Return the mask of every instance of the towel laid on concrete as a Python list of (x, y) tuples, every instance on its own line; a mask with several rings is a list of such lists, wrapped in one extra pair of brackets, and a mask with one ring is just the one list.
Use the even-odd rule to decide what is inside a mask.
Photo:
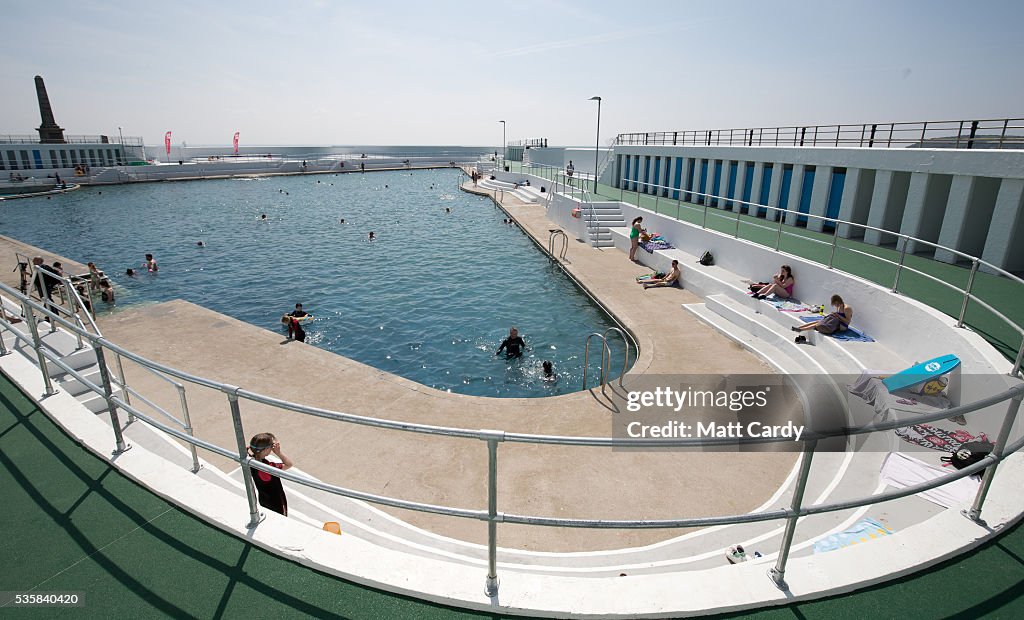
[[(890, 453), (881, 467), (881, 481), (898, 489), (931, 481), (948, 474), (940, 468), (931, 466), (924, 462), (901, 453)], [(977, 493), (981, 481), (972, 475), (959, 480), (916, 494), (926, 500), (947, 508), (963, 505), (971, 500)]]
[(813, 308), (794, 298), (778, 298), (772, 295), (762, 300), (770, 304), (779, 311), (784, 312), (808, 312), (813, 311)]
[[(875, 340), (861, 331), (851, 326), (844, 330), (836, 332), (828, 336), (840, 340), (847, 341), (870, 342), (875, 342)], [(814, 316), (805, 316), (799, 317), (805, 322), (814, 322), (822, 319), (822, 316), (816, 315)]]
[(876, 520), (871, 518), (865, 517), (846, 530), (826, 537), (814, 543), (813, 547), (814, 553), (822, 553), (835, 550), (865, 542), (892, 534), (893, 532)]

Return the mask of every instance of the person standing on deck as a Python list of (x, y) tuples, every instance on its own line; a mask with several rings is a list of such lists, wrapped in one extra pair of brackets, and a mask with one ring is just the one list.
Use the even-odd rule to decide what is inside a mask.
[[(286, 516), (288, 512), (287, 500), (280, 478), (272, 474), (250, 467), (250, 474), (257, 491), (259, 504), (265, 508), (272, 510)], [(280, 443), (274, 435), (269, 433), (261, 433), (252, 437), (249, 447), (249, 452), (252, 458), (263, 464), (283, 470), (289, 470), (293, 465), (293, 461), (282, 452)], [(272, 452), (280, 461), (271, 461), (266, 459)]]

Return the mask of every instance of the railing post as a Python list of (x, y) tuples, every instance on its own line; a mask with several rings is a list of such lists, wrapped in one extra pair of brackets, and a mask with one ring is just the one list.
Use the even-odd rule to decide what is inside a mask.
[(96, 357), (105, 399), (107, 403), (107, 407), (115, 438), (116, 448), (113, 454), (116, 455), (126, 452), (131, 446), (125, 443), (117, 412), (117, 408), (113, 400), (113, 393), (109, 370), (106, 363), (102, 344), (94, 342), (93, 347)]
[(964, 324), (964, 319), (970, 298), (974, 280), (979, 266), (979, 259), (975, 258), (972, 263), (972, 266), (967, 285), (964, 294), (963, 302), (957, 325), (958, 328), (962, 328)]
[[(993, 479), (998, 463), (994, 463), (984, 470), (982, 481), (974, 501), (970, 509), (962, 512), (966, 517), (980, 524), (984, 525), (981, 515), (982, 508)], [(1023, 396), (1018, 395), (1010, 401), (1002, 426), (991, 454), (998, 456), (1002, 455), (1011, 430), (1019, 410)]]
[[(179, 398), (183, 414), (183, 420), (185, 424), (184, 429), (190, 437), (194, 437), (194, 430), (191, 424), (190, 418), (184, 386), (180, 384), (175, 384), (179, 394)], [(191, 443), (189, 445), (193, 462), (192, 473), (198, 473), (201, 468), (199, 461), (196, 445)]]
[(240, 472), (244, 482), (250, 515), (250, 520), (246, 527), (252, 529), (258, 526), (265, 518), (265, 514), (259, 511), (255, 488), (249, 471), (246, 471), (246, 464), (249, 457), (241, 419), (237, 393), (239, 388), (232, 386), (225, 386), (226, 394), (229, 402), (239, 458)]
[(736, 225), (734, 237), (738, 239), (739, 237), (739, 231), (740, 227), (741, 215), (742, 204), (737, 204), (738, 207), (736, 213)]
[(783, 212), (777, 211), (775, 213), (778, 218), (779, 225), (777, 232), (777, 238), (775, 246), (775, 251), (779, 251), (781, 240), (782, 230), (784, 218)]
[(497, 452), (498, 442), (504, 440), (504, 431), (481, 431), (481, 437), (487, 441), (488, 453), (488, 572), (485, 584), (485, 594), (492, 598), (498, 596), (499, 582), (496, 570), (496, 534), (498, 518), (497, 507)]
[(802, 502), (809, 475), (810, 467), (817, 441), (813, 440), (806, 443), (803, 450), (800, 468), (791, 503), (791, 516), (787, 520), (776, 565), (768, 571), (768, 575), (779, 589), (787, 592), (789, 588), (785, 581), (785, 570), (800, 511), (802, 506)]
[(907, 249), (909, 242), (909, 237), (902, 235), (898, 238), (903, 241), (903, 245), (897, 267), (891, 291), (895, 294), (897, 292), (899, 280), (904, 262)]
[[(115, 352), (115, 361), (117, 366), (118, 374), (122, 388), (124, 401), (131, 406), (130, 395), (126, 378), (123, 367), (122, 359), (119, 353)], [(130, 424), (134, 422), (136, 417), (130, 412), (128, 414), (128, 423)]]
[(36, 351), (39, 365), (44, 381), (45, 389), (45, 396), (50, 396), (58, 392), (52, 384), (47, 366), (47, 361), (41, 350), (41, 341), (39, 335), (37, 323), (32, 309), (29, 305), (27, 301), (22, 301), (23, 312), (31, 333), (33, 341), (33, 347)]
[(704, 201), (704, 206), (702, 228), (706, 228), (707, 214), (708, 212), (709, 200), (707, 196), (705, 196)]
[(838, 243), (838, 236), (839, 226), (838, 221), (834, 221), (834, 231), (833, 240), (830, 257), (828, 265), (829, 270), (833, 268), (834, 260), (835, 255)]

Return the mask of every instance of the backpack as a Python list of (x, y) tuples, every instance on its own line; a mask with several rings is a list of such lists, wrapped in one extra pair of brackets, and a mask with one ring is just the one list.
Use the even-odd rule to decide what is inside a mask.
[(991, 453), (994, 447), (993, 443), (986, 441), (973, 441), (963, 443), (958, 450), (947, 457), (942, 457), (940, 460), (951, 465), (958, 470), (963, 469), (978, 462)]
[(701, 265), (705, 266), (709, 266), (714, 264), (714, 258), (710, 251), (705, 251), (700, 257), (698, 261)]

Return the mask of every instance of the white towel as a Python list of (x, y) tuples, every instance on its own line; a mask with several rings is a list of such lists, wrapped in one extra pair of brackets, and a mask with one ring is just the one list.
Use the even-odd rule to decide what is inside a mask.
[[(932, 466), (924, 462), (901, 453), (890, 453), (881, 467), (881, 481), (898, 489), (935, 480), (950, 473), (941, 468)], [(946, 508), (959, 506), (972, 500), (978, 491), (980, 481), (972, 475), (945, 485), (916, 494), (923, 498)]]

